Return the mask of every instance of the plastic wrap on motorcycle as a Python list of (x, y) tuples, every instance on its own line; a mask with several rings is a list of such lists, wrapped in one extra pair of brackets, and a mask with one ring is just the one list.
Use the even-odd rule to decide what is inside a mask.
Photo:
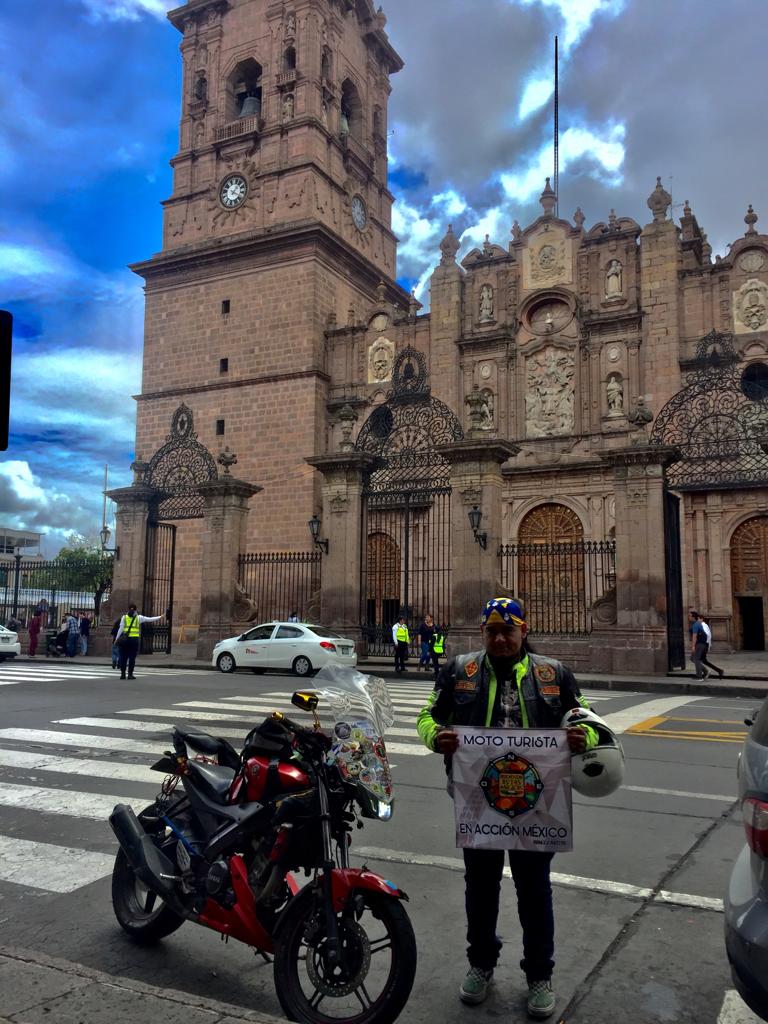
[(334, 908), (337, 912), (341, 911), (347, 904), (351, 895), (357, 890), (365, 890), (398, 899), (408, 900), (407, 894), (392, 883), (378, 875), (364, 869), (354, 868), (338, 869), (332, 871), (332, 888)]

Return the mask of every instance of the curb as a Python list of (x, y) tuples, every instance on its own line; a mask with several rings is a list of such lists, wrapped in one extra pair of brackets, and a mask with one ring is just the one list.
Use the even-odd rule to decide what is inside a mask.
[[(90, 967), (50, 956), (36, 951), (0, 945), (0, 957), (18, 964), (35, 967), (79, 979), (84, 979), (92, 984), (129, 992), (137, 996), (208, 1012), (215, 1016), (210, 1024), (224, 1020), (249, 1024), (286, 1024), (283, 1019), (264, 1013), (175, 990), (155, 986), (120, 976), (111, 975)], [(162, 1006), (146, 1006), (146, 1016), (140, 1017), (131, 1015), (132, 1024), (138, 1024), (142, 1020), (149, 1024), (155, 1024), (162, 1013)], [(58, 995), (47, 1001), (53, 1004), (62, 997)], [(23, 1009), (18, 1014), (25, 1014)]]

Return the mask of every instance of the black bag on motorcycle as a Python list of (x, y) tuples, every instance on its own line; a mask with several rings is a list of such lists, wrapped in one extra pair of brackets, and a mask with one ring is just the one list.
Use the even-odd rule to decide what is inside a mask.
[(288, 761), (293, 754), (292, 735), (278, 720), (268, 718), (258, 726), (249, 732), (245, 739), (243, 749), (243, 760), (247, 760), (252, 757), (261, 755)]

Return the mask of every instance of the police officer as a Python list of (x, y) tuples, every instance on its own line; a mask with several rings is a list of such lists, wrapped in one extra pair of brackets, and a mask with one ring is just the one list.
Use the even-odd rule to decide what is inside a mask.
[(437, 679), (440, 668), (439, 662), (445, 651), (445, 633), (441, 627), (435, 625), (430, 645), (430, 652), (435, 678)]
[[(168, 615), (146, 616), (138, 614), (136, 604), (130, 603), (126, 614), (121, 617), (119, 626), (114, 641), (119, 650), (120, 679), (125, 679), (127, 670), (129, 679), (135, 679), (134, 670), (136, 657), (139, 651), (139, 647), (142, 623), (155, 622), (165, 619)], [(121, 645), (120, 641), (121, 637), (126, 637)]]
[(394, 653), (395, 665), (395, 671), (399, 673), (405, 672), (405, 661), (407, 657), (410, 637), (405, 618), (402, 614), (393, 628), (393, 638), (395, 642), (395, 649)]
[[(482, 616), (485, 649), (454, 657), (440, 670), (432, 695), (416, 721), (419, 735), (429, 749), (444, 755), (450, 783), (451, 757), (459, 745), (453, 725), (513, 728), (558, 728), (565, 713), (576, 706), (588, 707), (570, 670), (559, 662), (528, 651), (525, 640), (527, 629), (521, 604), (512, 598), (495, 598), (487, 602)], [(550, 877), (551, 852), (508, 851), (523, 935), (523, 959), (520, 964), (528, 983), (527, 1011), (532, 1018), (546, 1018), (554, 1012), (555, 1002), (551, 979), (554, 962), (554, 923)], [(485, 999), (502, 946), (496, 932), (505, 851), (464, 849), (469, 972), (458, 990), (461, 1001), (477, 1005)], [(590, 726), (579, 726), (566, 730), (571, 753), (580, 753), (598, 744), (597, 734)]]

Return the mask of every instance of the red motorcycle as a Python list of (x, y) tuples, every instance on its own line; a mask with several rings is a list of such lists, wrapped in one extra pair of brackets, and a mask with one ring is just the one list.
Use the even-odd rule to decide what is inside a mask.
[[(388, 1024), (398, 1018), (412, 990), (417, 958), (414, 933), (403, 903), (406, 893), (366, 868), (349, 867), (350, 831), (365, 818), (390, 819), (393, 808), (392, 779), (382, 736), (395, 717), (384, 681), (344, 669), (323, 669), (318, 678), (319, 690), (293, 694), (292, 704), (313, 714), (313, 727), (304, 729), (277, 711), (247, 735), (240, 755), (226, 740), (174, 728), (173, 748), (152, 767), (167, 775), (156, 801), (137, 816), (129, 806), (118, 804), (108, 820), (120, 844), (113, 873), (111, 900), (119, 923), (136, 943), (151, 944), (174, 932), (188, 919), (244, 942), (263, 955), (274, 954), (274, 978), (278, 997), (287, 1018), (309, 1024)], [(312, 879), (301, 889), (291, 873), (302, 869)], [(329, 711), (333, 723), (325, 730), (316, 713)]]

